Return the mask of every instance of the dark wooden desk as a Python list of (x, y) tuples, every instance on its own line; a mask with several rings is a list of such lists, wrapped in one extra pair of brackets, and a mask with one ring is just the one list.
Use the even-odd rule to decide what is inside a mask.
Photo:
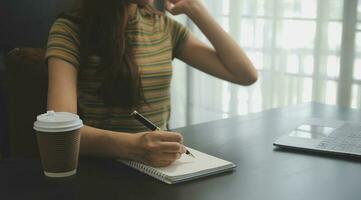
[(336, 157), (305, 153), (284, 151), (275, 149), (272, 144), (276, 138), (289, 131), (297, 124), (310, 117), (320, 117), (361, 122), (361, 111), (346, 109), (314, 103), (300, 105), (276, 109), (246, 116), (242, 116), (183, 128), (177, 130), (184, 134), (185, 141), (189, 146), (213, 155), (232, 161), (238, 165), (236, 171), (176, 185), (167, 185), (113, 161), (98, 159), (81, 158), (78, 175), (70, 180), (56, 182), (45, 179), (42, 173), (39, 161), (33, 160), (5, 160), (0, 162), (0, 199), (49, 199), (53, 200), (60, 199), (108, 199), (106, 200), (117, 199), (175, 200), (179, 199), (196, 200), (220, 200), (227, 199), (263, 200), (267, 199), (284, 200), (309, 200), (313, 199), (338, 200), (357, 200), (361, 199), (361, 159)]

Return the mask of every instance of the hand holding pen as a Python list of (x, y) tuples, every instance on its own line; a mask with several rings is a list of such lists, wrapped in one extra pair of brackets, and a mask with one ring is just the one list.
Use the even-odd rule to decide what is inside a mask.
[[(161, 129), (154, 124), (143, 116), (136, 111), (134, 111), (131, 115), (137, 120), (141, 123), (148, 128), (153, 131), (161, 131)], [(179, 137), (180, 136), (181, 141), (175, 141), (173, 142), (178, 142), (182, 143), (183, 139), (181, 135), (177, 133), (173, 133), (171, 134), (175, 134), (175, 135), (171, 136), (173, 137), (173, 140), (178, 136)], [(185, 153), (190, 156), (194, 157), (194, 155), (189, 152), (191, 151), (186, 150), (184, 146), (182, 144), (183, 151), (185, 150), (185, 152), (180, 152), (181, 153)], [(167, 137), (164, 135), (163, 135), (159, 137)], [(171, 132), (165, 132), (169, 134)], [(168, 137), (170, 137), (170, 136), (171, 135), (167, 136)], [(167, 138), (169, 139), (171, 138)]]

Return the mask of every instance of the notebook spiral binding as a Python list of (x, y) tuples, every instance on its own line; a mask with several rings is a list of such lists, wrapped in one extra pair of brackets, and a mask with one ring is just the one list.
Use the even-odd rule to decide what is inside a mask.
[(152, 167), (145, 165), (141, 163), (130, 161), (121, 161), (125, 164), (131, 167), (147, 174), (148, 175), (153, 177), (164, 182), (167, 182), (166, 177), (166, 175), (160, 172), (156, 169)]

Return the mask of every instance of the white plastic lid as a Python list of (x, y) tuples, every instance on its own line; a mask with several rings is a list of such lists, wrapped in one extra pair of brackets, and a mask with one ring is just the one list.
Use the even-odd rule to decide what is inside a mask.
[(42, 132), (63, 132), (72, 131), (78, 129), (80, 129), (83, 125), (83, 123), (79, 116), (75, 114), (66, 112), (61, 112), (47, 111), (47, 113), (43, 114), (37, 116), (37, 120), (34, 124), (34, 130)]

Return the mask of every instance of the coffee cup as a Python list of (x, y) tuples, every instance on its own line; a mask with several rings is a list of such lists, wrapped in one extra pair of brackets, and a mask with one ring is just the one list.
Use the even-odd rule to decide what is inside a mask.
[(66, 112), (61, 112), (47, 111), (49, 112), (37, 116), (37, 119), (34, 123), (34, 130), (35, 130), (43, 169), (45, 176), (53, 178), (59, 178), (72, 176), (76, 174), (78, 163), (80, 139), (80, 133), (79, 129), (83, 126), (83, 123), (79, 116), (75, 114)]

